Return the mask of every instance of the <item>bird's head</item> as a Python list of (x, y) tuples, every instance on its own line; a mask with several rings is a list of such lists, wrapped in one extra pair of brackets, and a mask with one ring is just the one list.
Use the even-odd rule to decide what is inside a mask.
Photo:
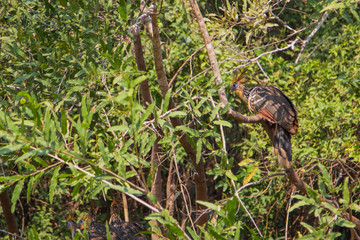
[(73, 218), (74, 217), (70, 214), (66, 222), (66, 229), (70, 230), (73, 234), (75, 232), (78, 226), (77, 225)]
[(79, 221), (78, 224), (79, 228), (83, 230), (84, 229), (89, 227), (90, 223), (90, 217), (88, 216), (84, 216), (86, 217), (82, 217)]
[(115, 197), (111, 204), (110, 209), (111, 213), (116, 212), (118, 209), (118, 201), (117, 203), (116, 199)]
[(247, 97), (246, 99), (245, 93), (247, 90), (247, 89), (244, 84), (245, 84), (246, 81), (245, 74), (246, 71), (245, 71), (240, 74), (241, 75), (235, 74), (230, 91), (232, 92), (236, 92), (239, 96), (244, 102), (247, 102)]
[(247, 71), (245, 71), (240, 74), (241, 75), (235, 74), (235, 75), (233, 79), (232, 85), (230, 90), (231, 92), (241, 90), (244, 88), (244, 84), (246, 81), (245, 76), (245, 72)]

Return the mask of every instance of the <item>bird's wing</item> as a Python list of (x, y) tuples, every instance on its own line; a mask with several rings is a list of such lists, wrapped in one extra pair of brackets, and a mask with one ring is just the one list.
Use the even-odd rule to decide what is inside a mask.
[(271, 122), (277, 123), (287, 131), (291, 134), (295, 134), (297, 130), (298, 125), (297, 116), (297, 111), (290, 99), (278, 88), (269, 84), (268, 86), (258, 86), (251, 89), (248, 102), (249, 110), (253, 112), (256, 112)]

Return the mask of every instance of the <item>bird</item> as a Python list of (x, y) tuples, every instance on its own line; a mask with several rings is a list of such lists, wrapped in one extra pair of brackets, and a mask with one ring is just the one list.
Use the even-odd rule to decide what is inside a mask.
[(74, 221), (72, 216), (70, 214), (69, 216), (66, 223), (66, 228), (71, 232), (73, 240), (75, 237), (75, 235), (79, 228), (79, 225)]
[(110, 208), (110, 214), (109, 225), (116, 227), (117, 227), (124, 221), (121, 219), (120, 212), (120, 207), (117, 201), (116, 202), (116, 197), (115, 197), (112, 202)]
[(259, 85), (249, 88), (244, 85), (244, 79), (245, 71), (239, 77), (235, 75), (230, 91), (237, 93), (241, 100), (246, 103), (250, 112), (259, 114), (264, 119), (265, 119), (273, 131), (273, 153), (278, 156), (278, 163), (288, 171), (292, 167), (291, 162), (292, 158), (291, 139), (291, 135), (297, 134), (298, 128), (298, 112), (291, 100), (276, 86), (272, 85)]
[(120, 207), (115, 197), (111, 204), (110, 208), (110, 212), (111, 216), (109, 222), (109, 226), (113, 227), (120, 238), (120, 239), (125, 240), (147, 240), (146, 236), (143, 234), (139, 234), (143, 229), (139, 224), (128, 222), (123, 221), (120, 216)]
[[(106, 225), (102, 223), (100, 223), (96, 221), (97, 215), (97, 209), (92, 206), (90, 206), (90, 210), (87, 216), (81, 218), (78, 224), (79, 227), (82, 231), (87, 230), (85, 231), (87, 234), (89, 239), (94, 240), (107, 240), (107, 234)], [(123, 239), (119, 237), (115, 228), (109, 225), (109, 229), (110, 237), (113, 240), (120, 240)]]

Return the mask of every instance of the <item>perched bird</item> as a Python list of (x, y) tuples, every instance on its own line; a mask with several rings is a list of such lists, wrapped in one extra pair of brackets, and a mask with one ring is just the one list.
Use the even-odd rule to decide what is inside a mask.
[[(90, 207), (90, 210), (87, 216), (82, 218), (79, 222), (78, 225), (83, 232), (84, 229), (90, 239), (93, 240), (107, 240), (107, 233), (105, 224), (97, 222), (96, 221), (97, 213), (97, 209)], [(123, 238), (120, 238), (116, 232), (115, 228), (109, 225), (110, 238), (113, 240), (120, 240)]]
[(274, 154), (278, 156), (278, 163), (286, 169), (286, 170), (291, 168), (292, 151), (291, 148), (291, 135), (296, 134), (298, 126), (298, 116), (296, 108), (288, 97), (278, 88), (272, 85), (260, 85), (250, 88), (245, 87), (243, 79), (244, 73), (239, 77), (235, 76), (230, 91), (236, 92), (239, 96), (248, 106), (249, 111), (252, 113), (256, 112), (265, 119), (266, 119), (270, 126), (274, 132), (273, 139), (273, 146)]
[(75, 237), (75, 235), (77, 231), (79, 228), (78, 224), (74, 221), (71, 215), (69, 215), (69, 216), (66, 223), (66, 228), (71, 232), (73, 240)]
[(109, 226), (114, 227), (117, 234), (120, 239), (125, 240), (147, 240), (146, 236), (143, 234), (138, 234), (142, 231), (143, 231), (142, 227), (138, 224), (129, 222), (125, 222), (121, 220), (120, 213), (120, 207), (115, 197), (110, 208), (110, 212), (111, 216), (109, 222)]
[(115, 197), (111, 204), (110, 209), (110, 216), (111, 216), (109, 221), (109, 225), (116, 227), (117, 227), (123, 222), (120, 215), (120, 207), (117, 201), (116, 202), (116, 198)]

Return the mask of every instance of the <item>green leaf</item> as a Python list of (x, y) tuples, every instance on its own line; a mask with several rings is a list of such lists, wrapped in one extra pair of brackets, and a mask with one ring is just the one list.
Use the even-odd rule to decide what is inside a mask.
[(224, 237), (219, 234), (211, 228), (209, 230), (210, 233), (215, 239), (220, 240), (226, 240), (228, 239)]
[(320, 12), (321, 13), (328, 10), (332, 10), (337, 9), (346, 8), (346, 5), (344, 3), (340, 2), (339, 2), (336, 0), (334, 0), (334, 1), (330, 3), (327, 7), (323, 8)]
[(355, 224), (347, 220), (343, 219), (339, 219), (336, 221), (336, 225), (341, 226), (339, 227), (354, 228), (356, 225)]
[(233, 180), (238, 180), (238, 178), (233, 174), (231, 170), (227, 170), (225, 174), (227, 177)]
[(16, 203), (19, 198), (24, 184), (24, 180), (20, 180), (16, 185), (13, 192), (11, 200), (12, 204), (11, 211), (13, 214), (15, 210)]
[(352, 5), (354, 6), (350, 6), (350, 8), (349, 8), (351, 12), (358, 22), (360, 22), (360, 18), (358, 12), (357, 13), (356, 8), (359, 6), (355, 5)]
[(88, 112), (87, 106), (86, 104), (86, 100), (87, 96), (85, 94), (82, 98), (81, 105), (81, 115), (83, 119), (83, 121), (86, 121), (87, 120)]
[(213, 121), (220, 109), (221, 105), (222, 104), (217, 104), (219, 105), (216, 105), (214, 109), (212, 111), (210, 116), (209, 121)]
[(133, 86), (135, 86), (147, 79), (147, 76), (145, 75), (143, 75), (136, 78), (136, 79), (131, 82)]
[(316, 202), (320, 204), (321, 202), (319, 198), (319, 195), (317, 190), (313, 190), (311, 187), (307, 187), (307, 190), (310, 198), (311, 198)]
[(199, 138), (196, 145), (196, 164), (198, 164), (201, 158), (202, 142), (201, 138)]
[(309, 205), (315, 205), (315, 201), (314, 200), (304, 196), (300, 195), (296, 195), (293, 197), (300, 200), (300, 201), (294, 204), (288, 211), (290, 212), (302, 206)]
[(112, 240), (110, 233), (108, 222), (106, 220), (106, 234), (107, 240)]
[(141, 117), (140, 121), (141, 125), (145, 120), (147, 120), (149, 116), (150, 116), (153, 111), (155, 106), (155, 102), (152, 103), (152, 104), (148, 106), (145, 112)]
[(176, 131), (180, 131), (178, 130), (185, 132), (186, 132), (195, 137), (199, 137), (199, 132), (197, 130), (181, 125), (183, 126), (177, 126), (175, 129)]
[(350, 197), (348, 183), (349, 178), (347, 177), (346, 177), (343, 184), (343, 197), (345, 204), (345, 205), (349, 205), (350, 201)]
[(332, 213), (337, 214), (338, 213), (338, 209), (333, 206), (330, 204), (326, 202), (322, 202), (322, 205), (331, 211)]
[(212, 209), (218, 213), (220, 217), (226, 217), (226, 213), (221, 208), (221, 207), (213, 203), (203, 201), (197, 200), (199, 201), (195, 201), (198, 203), (205, 206), (206, 207)]
[(98, 144), (100, 152), (101, 155), (103, 159), (107, 162), (109, 161), (108, 158), (107, 154), (106, 153), (105, 147), (103, 142), (100, 137), (99, 139), (98, 137)]
[(164, 100), (163, 99), (162, 113), (164, 113), (168, 111), (168, 107), (171, 95), (171, 91), (172, 93), (171, 89), (169, 89), (166, 94)]
[(314, 227), (313, 227), (310, 225), (303, 222), (300, 223), (300, 224), (305, 227), (308, 231), (313, 232), (315, 231)]
[(103, 184), (99, 184), (101, 185), (96, 186), (96, 188), (92, 190), (91, 191), (89, 195), (89, 199), (92, 199), (100, 192), (109, 185)]
[(185, 112), (183, 111), (173, 111), (175, 112), (170, 112), (167, 117), (174, 117), (185, 116), (189, 115)]
[(151, 201), (156, 204), (157, 203), (157, 199), (156, 199), (155, 195), (150, 192), (147, 194), (147, 196), (150, 200)]
[(107, 132), (116, 131), (124, 132), (129, 130), (129, 127), (126, 125), (119, 125), (117, 126), (113, 126), (107, 129)]
[(67, 121), (66, 113), (64, 109), (61, 109), (61, 130), (62, 134), (66, 135), (67, 131), (68, 124)]
[(45, 114), (44, 125), (44, 130), (45, 136), (44, 136), (46, 141), (50, 142), (50, 136), (49, 138), (50, 134), (50, 109), (49, 106), (46, 110)]
[(201, 236), (197, 234), (194, 230), (189, 227), (186, 227), (186, 231), (190, 234), (191, 238), (195, 240), (201, 240)]
[(118, 9), (121, 19), (126, 21), (128, 19), (128, 15), (127, 10), (126, 1), (124, 0), (120, 0), (120, 3)]
[(360, 212), (360, 206), (358, 204), (352, 203), (351, 203), (349, 207), (353, 210), (359, 212)]
[(35, 176), (34, 176), (32, 177), (31, 177), (28, 183), (27, 190), (27, 203), (29, 202), (30, 198), (33, 188), (34, 180), (35, 180)]
[(324, 180), (328, 188), (331, 189), (332, 187), (332, 183), (331, 178), (326, 168), (320, 163), (318, 163), (318, 167), (319, 167), (322, 173), (323, 180)]
[(25, 145), (20, 143), (16, 143), (14, 144), (9, 144), (4, 147), (0, 149), (0, 155), (8, 154), (8, 153), (19, 150)]
[(230, 122), (223, 120), (217, 120), (213, 122), (215, 125), (222, 125), (226, 127), (232, 128), (232, 124)]
[(141, 196), (143, 195), (143, 193), (137, 190), (132, 189), (128, 187), (125, 187), (117, 185), (109, 185), (109, 187), (115, 190), (117, 190), (121, 192), (128, 193), (130, 193), (134, 195)]
[(49, 201), (51, 205), (53, 202), (53, 198), (55, 193), (55, 189), (57, 185), (58, 181), (57, 178), (59, 174), (60, 166), (57, 166), (54, 171), (53, 174), (53, 175), (50, 181), (49, 192)]
[(15, 160), (15, 164), (16, 163), (23, 161), (23, 160), (31, 158), (31, 157), (37, 153), (37, 150), (30, 150), (30, 151), (25, 153), (21, 156)]

